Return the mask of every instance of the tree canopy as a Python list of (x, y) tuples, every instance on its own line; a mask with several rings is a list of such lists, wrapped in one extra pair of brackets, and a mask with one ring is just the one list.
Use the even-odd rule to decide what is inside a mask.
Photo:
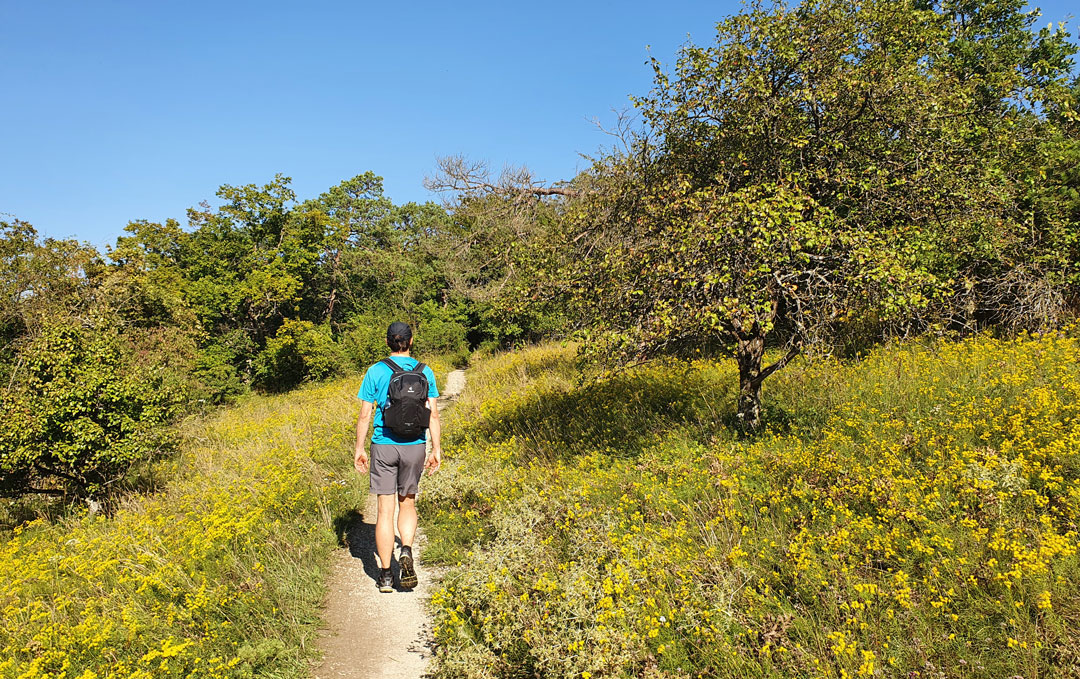
[(391, 320), (408, 320), (417, 327), (418, 351), (461, 357), (472, 340), (485, 339), (476, 319), (485, 313), (473, 298), (457, 291), (451, 282), (461, 277), (449, 258), (437, 256), (452, 229), (447, 211), (434, 203), (397, 205), (384, 195), (381, 178), (370, 172), (342, 182), (315, 198), (298, 202), (287, 177), (278, 175), (265, 185), (221, 186), (217, 209), (204, 204), (189, 211), (187, 225), (133, 221), (104, 255), (75, 241), (42, 240), (26, 222), (0, 223), (1, 290), (0, 321), (0, 401), (4, 410), (4, 435), (0, 437), (0, 494), (36, 493), (104, 494), (132, 465), (166, 452), (173, 443), (167, 429), (173, 417), (201, 403), (218, 403), (251, 388), (277, 392), (308, 381), (363, 369), (383, 354), (385, 330)]
[[(663, 353), (684, 354), (718, 346), (733, 351), (740, 364), (740, 417), (748, 431), (760, 427), (760, 383), (805, 344), (839, 340), (854, 332), (973, 327), (1003, 320), (1024, 321), (1023, 298), (1075, 279), (1075, 261), (1069, 257), (1077, 227), (1045, 194), (1047, 181), (1033, 177), (1027, 162), (1040, 147), (1058, 169), (1075, 142), (1075, 92), (1069, 81), (1074, 49), (1063, 30), (1032, 30), (1036, 17), (1019, 2), (847, 2), (815, 0), (792, 7), (758, 3), (718, 24), (713, 46), (685, 46), (671, 74), (655, 61), (655, 88), (635, 101), (644, 124), (623, 149), (599, 157), (585, 179), (590, 188), (570, 207), (565, 240), (573, 245), (554, 276), (594, 330), (588, 343), (594, 355), (623, 365)], [(786, 345), (787, 351), (771, 367), (761, 364), (767, 343)], [(1032, 220), (1042, 223), (1039, 254), (1031, 251)]]

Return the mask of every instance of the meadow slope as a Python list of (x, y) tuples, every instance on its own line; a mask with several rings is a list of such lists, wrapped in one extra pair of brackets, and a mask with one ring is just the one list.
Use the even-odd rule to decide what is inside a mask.
[[(178, 677), (307, 677), (317, 654), (313, 641), (319, 626), (330, 553), (367, 497), (367, 487), (351, 467), (360, 377), (307, 386), (282, 396), (248, 396), (233, 406), (180, 424), (180, 454), (159, 463), (155, 473), (165, 479), (165, 488), (158, 493), (128, 496), (109, 516), (80, 514), (23, 523), (0, 537), (0, 677), (68, 679)], [(451, 366), (439, 357), (427, 357), (441, 384)]]
[(172, 478), (164, 492), (128, 498), (112, 516), (74, 516), (52, 523), (40, 520), (16, 528), (0, 548), (0, 676), (25, 678), (306, 676), (329, 550), (336, 543), (334, 520), (338, 513), (363, 501), (349, 475), (351, 456), (350, 431), (342, 426), (355, 412), (356, 379), (306, 388), (285, 396), (249, 398), (233, 408), (184, 424), (182, 452), (164, 473)]
[(252, 398), (238, 406), (183, 427), (184, 443), (169, 487), (157, 495), (130, 498), (112, 517), (74, 517), (52, 524), (40, 521), (19, 528), (0, 550), (0, 603), (3, 607), (0, 647), (0, 677), (158, 677), (307, 676), (308, 645), (314, 632), (329, 549), (335, 544), (334, 513), (359, 502), (355, 484), (346, 480), (350, 451), (341, 424), (354, 409), (354, 385), (337, 382), (271, 398)]
[(957, 343), (911, 343), (880, 349), (856, 362), (796, 363), (765, 385), (771, 428), (753, 440), (738, 439), (730, 427), (737, 373), (729, 362), (669, 362), (638, 368), (600, 383), (577, 383), (572, 349), (549, 346), (493, 358), (474, 368), (448, 444), (451, 459), (421, 497), (430, 542), (426, 556), (454, 564), (435, 597), (439, 677), (1048, 677), (1080, 674), (1077, 524), (1080, 504), (1080, 345), (1074, 333), (1003, 341), (981, 336)]

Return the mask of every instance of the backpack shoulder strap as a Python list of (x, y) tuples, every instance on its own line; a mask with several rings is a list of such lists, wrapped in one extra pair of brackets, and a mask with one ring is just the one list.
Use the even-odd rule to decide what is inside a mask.
[(418, 362), (416, 366), (411, 371), (422, 374), (424, 369), (427, 367), (423, 362)]
[(393, 374), (397, 374), (405, 371), (393, 361), (389, 358), (383, 358), (380, 362), (387, 366), (392, 370)]

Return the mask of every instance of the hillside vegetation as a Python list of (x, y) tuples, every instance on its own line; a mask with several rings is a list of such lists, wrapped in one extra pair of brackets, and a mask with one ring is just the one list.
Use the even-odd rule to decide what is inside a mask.
[[(471, 346), (522, 339), (536, 334), (467, 293), (486, 284), (483, 276), (454, 257), (463, 229), (453, 230), (448, 212), (434, 203), (397, 205), (384, 195), (380, 178), (369, 172), (345, 181), (314, 198), (298, 201), (288, 178), (279, 175), (266, 185), (222, 186), (218, 192), (221, 205), (190, 210), (187, 225), (133, 221), (104, 253), (86, 243), (42, 238), (28, 223), (0, 221), (0, 498), (57, 498), (56, 506), (76, 496), (107, 504), (131, 490), (142, 467), (175, 452), (174, 424), (182, 416), (251, 392), (281, 393), (306, 383), (356, 374), (384, 355), (386, 328), (392, 320), (407, 320), (416, 329), (416, 350), (426, 355), (440, 353), (465, 361)], [(454, 283), (466, 270), (473, 271), (469, 282)], [(489, 266), (484, 275), (500, 275), (498, 266)]]
[(307, 677), (328, 555), (348, 508), (362, 506), (362, 489), (352, 470), (351, 443), (359, 378), (303, 389), (285, 396), (251, 398), (216, 415), (184, 424), (179, 456), (158, 473), (170, 479), (167, 489), (154, 495), (129, 497), (112, 517), (69, 517), (53, 523), (37, 519), (6, 534), (0, 550), (0, 677), (62, 677), (86, 679), (97, 677)]
[(670, 67), (654, 59), (652, 87), (631, 98), (637, 116), (618, 117), (612, 143), (572, 177), (545, 183), (521, 166), (493, 174), (482, 161), (443, 157), (428, 185), (443, 202), (394, 204), (373, 172), (358, 174), (315, 196), (297, 197), (287, 176), (219, 188), (216, 202), (187, 210), (186, 222), (133, 220), (109, 248), (41, 237), (25, 220), (0, 223), (0, 677), (303, 676), (328, 554), (362, 487), (350, 465), (358, 372), (385, 355), (388, 322), (409, 320), (420, 357), (443, 356), (438, 372), (477, 357), (468, 393), (447, 420), (447, 468), (424, 485), (425, 558), (455, 565), (435, 600), (440, 677), (1080, 677), (1077, 523), (1080, 500), (1080, 87), (1071, 28), (1043, 25), (1024, 0), (805, 0), (793, 4), (754, 2), (717, 22), (712, 42), (683, 45)]
[[(442, 157), (427, 187), (442, 194), (442, 203), (393, 203), (375, 172), (359, 173), (314, 196), (298, 196), (284, 174), (263, 182), (220, 185), (215, 202), (188, 209), (186, 222), (133, 220), (104, 251), (79, 241), (43, 238), (23, 220), (0, 221), (0, 497), (60, 507), (77, 498), (108, 505), (137, 488), (140, 469), (173, 453), (172, 425), (186, 414), (254, 391), (278, 394), (306, 383), (354, 374), (382, 355), (388, 322), (406, 319), (415, 326), (418, 352), (467, 358), (470, 352), (575, 338), (598, 370), (615, 370), (656, 358), (737, 357), (740, 396), (733, 405), (745, 433), (762, 428), (762, 385), (804, 350), (851, 354), (896, 337), (1049, 331), (1075, 321), (1080, 310), (1080, 85), (1075, 69), (1076, 44), (1065, 24), (1046, 27), (1024, 0), (808, 0), (792, 4), (751, 2), (734, 15), (718, 16), (713, 41), (682, 46), (670, 66), (653, 59), (652, 87), (631, 97), (635, 113), (616, 120), (613, 148), (599, 149), (576, 175), (545, 183), (520, 166), (495, 175), (483, 161)], [(765, 362), (765, 347), (785, 348)]]
[(435, 523), (426, 556), (456, 563), (436, 596), (439, 677), (793, 677), (1008, 677), (1073, 676), (1080, 671), (1076, 631), (1080, 616), (1077, 519), (1080, 507), (1080, 342), (1074, 332), (1001, 340), (980, 336), (956, 343), (906, 343), (878, 350), (855, 362), (794, 363), (765, 392), (772, 425), (759, 436), (745, 439), (734, 435), (735, 362), (669, 362), (636, 368), (599, 383), (577, 384), (573, 349), (549, 346), (494, 358), (474, 369), (450, 428), (453, 459), (422, 495), (424, 515)]

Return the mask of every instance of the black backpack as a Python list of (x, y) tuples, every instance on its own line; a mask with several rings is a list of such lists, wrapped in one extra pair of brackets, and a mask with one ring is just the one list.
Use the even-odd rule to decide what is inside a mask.
[(383, 410), (383, 423), (396, 437), (404, 439), (418, 439), (429, 425), (430, 411), (428, 407), (428, 382), (423, 372), (425, 364), (419, 363), (411, 370), (405, 370), (388, 358), (381, 361), (393, 371), (389, 384), (387, 404)]

